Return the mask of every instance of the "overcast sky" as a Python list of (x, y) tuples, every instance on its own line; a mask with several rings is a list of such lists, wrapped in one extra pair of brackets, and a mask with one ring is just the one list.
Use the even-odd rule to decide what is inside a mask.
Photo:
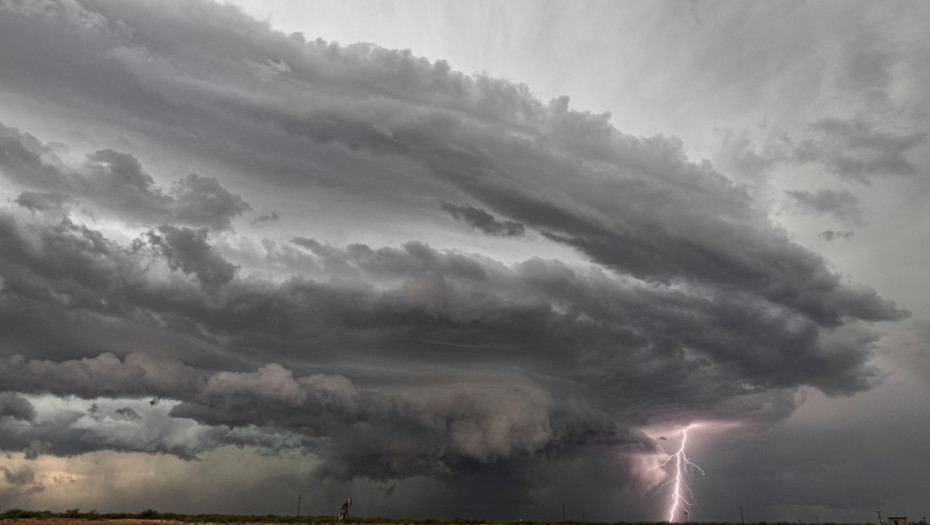
[(692, 478), (690, 521), (772, 521), (876, 521), (876, 510), (917, 520), (929, 514), (930, 460), (930, 144), (930, 4), (923, 2), (408, 1), (0, 0), (0, 451), (0, 508), (293, 514), (300, 494), (303, 514), (334, 514), (348, 495), (362, 516), (561, 519), (613, 521), (666, 520), (674, 468), (660, 465), (677, 449), (688, 424), (688, 457), (706, 473)]

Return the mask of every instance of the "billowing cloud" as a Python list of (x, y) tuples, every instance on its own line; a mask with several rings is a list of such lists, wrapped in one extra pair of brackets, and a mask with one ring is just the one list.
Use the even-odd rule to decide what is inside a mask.
[(163, 190), (143, 168), (138, 159), (131, 154), (108, 149), (99, 150), (87, 155), (83, 163), (74, 166), (64, 163), (50, 147), (29, 134), (0, 123), (0, 173), (13, 183), (24, 187), (43, 191), (23, 191), (15, 201), (19, 205), (35, 211), (61, 207), (67, 202), (79, 200), (118, 214), (126, 220), (152, 222), (169, 220), (196, 225), (205, 225), (220, 230), (229, 229), (233, 219), (251, 208), (240, 196), (229, 192), (214, 178), (206, 178), (191, 174), (175, 182), (170, 191)]
[(190, 174), (176, 183), (172, 191), (175, 200), (173, 206), (173, 216), (176, 220), (189, 224), (204, 224), (220, 230), (230, 229), (230, 219), (250, 210), (250, 206), (242, 200), (240, 196), (231, 193), (227, 190), (214, 178), (204, 178), (194, 174)]
[(16, 394), (9, 392), (2, 392), (0, 395), (0, 418), (7, 417), (15, 419), (28, 420), (33, 420), (35, 417), (35, 410), (32, 404), (24, 398)]
[(228, 284), (233, 278), (237, 269), (235, 265), (227, 261), (207, 243), (208, 230), (204, 229), (194, 230), (187, 228), (168, 225), (164, 225), (147, 233), (148, 243), (162, 254), (172, 269), (196, 276), (203, 286), (209, 289), (213, 289)]
[[(575, 111), (566, 97), (540, 102), (525, 85), (453, 71), (448, 64), (366, 44), (345, 46), (280, 34), (232, 8), (203, 1), (111, 3), (88, 0), (0, 5), (0, 67), (11, 93), (80, 115), (80, 123), (109, 138), (75, 155), (20, 123), (0, 126), (0, 172), (12, 195), (0, 213), (0, 449), (25, 452), (25, 458), (117, 451), (197, 458), (230, 444), (274, 454), (286, 450), (313, 458), (305, 472), (326, 483), (409, 483), (437, 480), (464, 493), (532, 505), (552, 495), (583, 493), (558, 479), (585, 479), (598, 495), (657, 485), (661, 472), (649, 469), (663, 452), (645, 430), (708, 420), (754, 431), (770, 428), (797, 411), (807, 390), (842, 397), (869, 390), (886, 376), (873, 359), (878, 336), (869, 323), (903, 319), (909, 311), (838, 272), (823, 256), (797, 243), (761, 210), (750, 191), (706, 162), (692, 163), (676, 136), (636, 137), (614, 128), (610, 115)], [(824, 120), (805, 129), (806, 139), (772, 154), (795, 165), (815, 162), (848, 179), (914, 174), (907, 154), (922, 143), (923, 135), (880, 129), (856, 121)], [(859, 225), (863, 213), (849, 191), (789, 192), (799, 209)], [(738, 140), (731, 146), (740, 165), (760, 173), (775, 163)], [(253, 208), (266, 212), (239, 233), (232, 222)], [(7, 466), (6, 477), (26, 483), (28, 475)]]

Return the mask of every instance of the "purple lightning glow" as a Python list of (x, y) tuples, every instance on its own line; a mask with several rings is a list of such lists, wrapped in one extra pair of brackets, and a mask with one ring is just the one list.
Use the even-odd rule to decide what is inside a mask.
[(700, 467), (689, 460), (686, 454), (687, 433), (689, 429), (694, 428), (697, 424), (692, 424), (681, 430), (682, 438), (680, 447), (676, 453), (668, 456), (662, 463), (652, 468), (661, 468), (667, 466), (674, 458), (675, 462), (674, 476), (662, 485), (665, 486), (671, 483), (674, 487), (667, 521), (671, 523), (676, 522), (676, 517), (681, 510), (686, 516), (691, 504), (692, 494), (686, 479), (690, 478), (695, 468), (704, 476), (704, 472)]

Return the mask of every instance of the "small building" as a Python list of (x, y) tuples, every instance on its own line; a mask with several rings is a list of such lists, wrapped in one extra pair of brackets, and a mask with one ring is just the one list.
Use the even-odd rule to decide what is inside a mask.
[(887, 525), (907, 525), (908, 523), (907, 517), (887, 517)]

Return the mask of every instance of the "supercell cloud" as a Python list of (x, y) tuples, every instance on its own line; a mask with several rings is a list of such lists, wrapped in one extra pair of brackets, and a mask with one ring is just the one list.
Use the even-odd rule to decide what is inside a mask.
[[(206, 2), (37, 2), (0, 2), (0, 68), (6, 100), (21, 99), (34, 118), (0, 114), (0, 449), (24, 454), (21, 465), (2, 468), (10, 486), (41, 487), (29, 465), (39, 458), (118, 452), (172, 455), (187, 461), (216, 454), (227, 445), (256, 449), (261, 456), (297, 452), (313, 482), (336, 488), (365, 482), (387, 500), (398, 483), (436, 483), (470, 500), (472, 507), (446, 506), (450, 513), (495, 513), (497, 497), (527, 509), (562, 489), (554, 479), (575, 480), (593, 494), (648, 490), (656, 483), (642, 468), (662, 453), (649, 429), (706, 420), (765, 430), (795, 411), (806, 388), (841, 397), (871, 389), (884, 375), (872, 360), (878, 335), (872, 323), (904, 319), (909, 313), (865, 284), (844, 276), (761, 213), (749, 190), (708, 164), (690, 160), (675, 136), (629, 136), (607, 115), (573, 110), (566, 97), (541, 102), (524, 85), (456, 72), (446, 64), (367, 44), (341, 45), (276, 32), (233, 9)], [(853, 181), (866, 182), (873, 171), (912, 177), (917, 169), (904, 157), (924, 136), (880, 132), (860, 123), (821, 121), (790, 155), (796, 165), (817, 162)], [(864, 221), (856, 196), (844, 190), (788, 192), (801, 213), (830, 215), (853, 227)], [(411, 516), (424, 508), (413, 498), (381, 508)], [(0, 498), (2, 507), (18, 502), (15, 490)], [(828, 231), (825, 241), (853, 235)]]

